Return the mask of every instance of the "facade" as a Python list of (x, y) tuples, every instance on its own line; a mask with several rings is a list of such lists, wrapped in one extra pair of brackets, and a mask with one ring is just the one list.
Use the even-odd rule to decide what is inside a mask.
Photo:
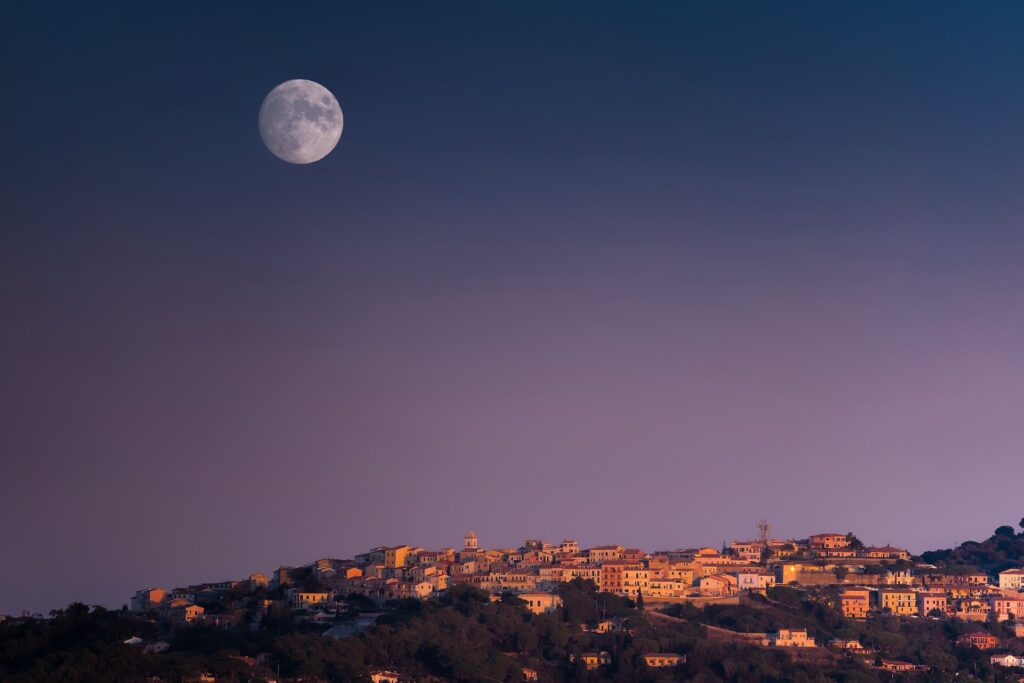
[(552, 612), (559, 610), (562, 605), (562, 601), (561, 597), (552, 593), (540, 592), (521, 593), (517, 596), (526, 603), (527, 609), (535, 614), (540, 614)]
[(991, 664), (1004, 667), (1017, 668), (1024, 668), (1024, 657), (1011, 654), (1005, 654), (1003, 655), (993, 655), (990, 659)]
[(810, 549), (837, 549), (850, 547), (851, 543), (846, 534), (827, 533), (811, 535), (809, 541)]
[(161, 606), (168, 598), (168, 594), (166, 590), (159, 588), (151, 588), (138, 591), (131, 597), (131, 610), (134, 612), (144, 612)]
[[(604, 650), (599, 652), (589, 652), (580, 654), (578, 659), (583, 662), (587, 670), (594, 670), (601, 666), (605, 666), (611, 664), (611, 657), (609, 653)], [(578, 661), (576, 655), (570, 655), (570, 662)]]
[(862, 619), (866, 618), (870, 609), (870, 596), (871, 592), (867, 589), (846, 589), (839, 595), (839, 607), (841, 612), (845, 617), (857, 619)]
[(1008, 589), (1019, 590), (1024, 588), (1024, 569), (1009, 569), (999, 573), (998, 578), (998, 584), (1000, 589)]
[(685, 656), (673, 653), (648, 653), (643, 656), (646, 666), (653, 668), (676, 667), (686, 662)]
[(945, 592), (935, 591), (924, 592), (923, 591), (916, 594), (917, 599), (918, 615), (923, 617), (931, 615), (935, 611), (945, 613), (948, 606), (948, 600)]
[(292, 609), (309, 609), (313, 607), (327, 602), (330, 598), (330, 594), (325, 592), (306, 592), (296, 591), (291, 594), (289, 604)]
[(613, 546), (600, 546), (592, 548), (587, 551), (589, 559), (593, 562), (597, 562), (602, 563), (614, 560), (618, 560), (622, 559), (624, 550), (622, 546), (615, 545)]
[(961, 635), (957, 640), (957, 645), (972, 647), (984, 650), (995, 648), (998, 644), (998, 639), (993, 635), (982, 632), (975, 632)]
[(1000, 621), (1005, 620), (1012, 616), (1016, 620), (1024, 617), (1024, 597), (1016, 597), (998, 596), (990, 599), (991, 612), (995, 613)]
[(815, 647), (815, 642), (808, 634), (806, 629), (781, 629), (777, 632), (771, 633), (767, 633), (762, 640), (762, 644), (766, 646), (777, 647), (789, 647), (800, 648)]
[(775, 584), (775, 577), (767, 572), (735, 572), (738, 589), (742, 591), (763, 591)]
[(906, 616), (917, 614), (917, 601), (915, 592), (911, 590), (891, 589), (883, 589), (878, 592), (879, 598), (879, 608), (884, 611), (888, 611), (895, 615)]

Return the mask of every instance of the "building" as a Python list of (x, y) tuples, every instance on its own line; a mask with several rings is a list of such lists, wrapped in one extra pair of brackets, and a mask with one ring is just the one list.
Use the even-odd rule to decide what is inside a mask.
[(977, 648), (983, 650), (995, 648), (998, 644), (998, 639), (994, 635), (983, 632), (975, 632), (961, 635), (957, 640), (957, 645)]
[(676, 667), (686, 662), (686, 656), (673, 653), (648, 653), (643, 656), (646, 666), (653, 668)]
[(401, 546), (387, 547), (383, 548), (384, 554), (384, 564), (386, 568), (393, 569), (403, 567), (413, 559), (411, 546), (405, 545), (399, 545)]
[(519, 594), (518, 597), (526, 603), (526, 607), (534, 614), (538, 614), (554, 612), (560, 609), (562, 605), (562, 601), (561, 597), (552, 593), (542, 592), (528, 592)]
[(1011, 654), (1004, 654), (1002, 655), (993, 655), (990, 659), (991, 664), (1004, 667), (1020, 668), (1024, 668), (1024, 657)]
[(159, 588), (147, 588), (136, 592), (131, 599), (131, 610), (134, 612), (144, 612), (158, 607), (168, 600), (168, 594), (166, 590)]
[(1024, 597), (994, 596), (990, 600), (991, 611), (995, 613), (1000, 621), (1007, 620), (1011, 615), (1016, 620), (1024, 617)]
[(737, 586), (740, 591), (763, 591), (775, 584), (775, 579), (774, 575), (761, 571), (753, 572), (737, 572), (734, 574), (737, 580)]
[(539, 677), (538, 673), (535, 669), (524, 667), (522, 670), (522, 676), (524, 681), (538, 681)]
[[(638, 580), (635, 572), (646, 571), (642, 562), (637, 562), (622, 560), (606, 560), (601, 563), (600, 570), (600, 582), (601, 590), (622, 595), (635, 594), (636, 588), (633, 584)], [(633, 589), (627, 593), (627, 580)], [(626, 577), (627, 569), (630, 573), (630, 579)]]
[(998, 578), (998, 584), (1000, 589), (1008, 589), (1021, 590), (1024, 586), (1024, 569), (1017, 568), (1013, 569), (1009, 569), (999, 573)]
[(206, 611), (203, 607), (194, 604), (181, 601), (185, 604), (171, 605), (169, 611), (170, 620), (174, 623), (184, 624), (191, 623), (201, 616)]
[(890, 545), (879, 547), (870, 547), (864, 548), (861, 552), (861, 556), (873, 559), (894, 560), (910, 560), (910, 553), (905, 549), (894, 547)]
[(896, 660), (889, 660), (883, 659), (880, 666), (878, 668), (886, 671), (895, 672), (905, 672), (928, 671), (928, 667), (923, 665), (918, 665), (908, 662)]
[(916, 614), (918, 609), (915, 591), (902, 589), (883, 589), (878, 592), (879, 600), (879, 608), (884, 611), (888, 611), (895, 615), (907, 616)]
[(614, 560), (619, 560), (623, 558), (624, 547), (617, 545), (611, 546), (599, 546), (588, 549), (587, 554), (588, 558), (593, 562), (602, 563)]
[(479, 547), (478, 542), (478, 538), (476, 534), (473, 530), (468, 530), (464, 538), (464, 546), (463, 546), (465, 550), (477, 550)]
[(846, 534), (827, 533), (811, 535), (809, 541), (810, 548), (814, 550), (825, 549), (840, 549), (850, 547), (851, 542)]
[(580, 551), (579, 544), (577, 541), (570, 539), (565, 539), (560, 543), (558, 550), (558, 555), (573, 556), (578, 555)]
[(815, 647), (815, 641), (810, 637), (805, 629), (781, 629), (777, 632), (767, 632), (762, 640), (762, 644), (766, 646), (777, 647), (787, 647), (800, 648)]
[(866, 618), (870, 609), (870, 593), (872, 592), (867, 589), (855, 588), (848, 588), (839, 595), (839, 608), (844, 617), (856, 619), (862, 619)]
[(935, 610), (945, 614), (948, 606), (948, 598), (944, 592), (936, 591), (923, 591), (916, 594), (917, 601), (918, 615), (923, 617), (931, 615)]
[(699, 591), (702, 596), (726, 596), (731, 595), (737, 592), (737, 579), (733, 576), (722, 574), (714, 574), (708, 576), (702, 577), (699, 582)]
[(578, 656), (570, 655), (570, 662), (574, 663), (578, 660), (583, 662), (587, 670), (594, 670), (601, 666), (609, 665), (611, 662), (611, 657), (609, 653), (604, 650), (599, 652), (589, 652), (583, 653)]
[(313, 607), (327, 602), (330, 598), (330, 594), (325, 592), (306, 592), (296, 591), (291, 593), (289, 605), (291, 609), (309, 609)]

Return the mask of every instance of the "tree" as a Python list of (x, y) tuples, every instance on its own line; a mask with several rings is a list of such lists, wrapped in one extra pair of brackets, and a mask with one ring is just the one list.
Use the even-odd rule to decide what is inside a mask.
[(1013, 537), (1015, 534), (1013, 528), (1007, 525), (1004, 525), (997, 528), (994, 533), (994, 536), (1006, 536)]
[(644, 601), (642, 592), (638, 587), (636, 603), (636, 608), (640, 610), (644, 610)]
[(844, 566), (836, 566), (833, 571), (838, 582), (842, 582), (848, 574), (849, 570)]

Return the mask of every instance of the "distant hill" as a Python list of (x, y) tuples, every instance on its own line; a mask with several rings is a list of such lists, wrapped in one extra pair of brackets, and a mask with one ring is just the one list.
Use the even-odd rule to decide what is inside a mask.
[[(1012, 526), (999, 526), (989, 538), (983, 541), (967, 541), (954, 548), (929, 551), (922, 553), (921, 560), (925, 562), (950, 569), (973, 567), (992, 572), (996, 572), (1024, 565), (1024, 532), (1017, 534)], [(1019, 526), (1024, 530), (1024, 518)]]

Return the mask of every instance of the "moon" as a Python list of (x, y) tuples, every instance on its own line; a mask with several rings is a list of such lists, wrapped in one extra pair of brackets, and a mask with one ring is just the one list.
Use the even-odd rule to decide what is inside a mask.
[(309, 164), (320, 160), (332, 151), (339, 141), (343, 127), (343, 113), (337, 100), (327, 88), (313, 81), (301, 79), (293, 79), (280, 84), (271, 90), (262, 103), (259, 114), (259, 128), (262, 139), (269, 150), (280, 159), (295, 164)]

